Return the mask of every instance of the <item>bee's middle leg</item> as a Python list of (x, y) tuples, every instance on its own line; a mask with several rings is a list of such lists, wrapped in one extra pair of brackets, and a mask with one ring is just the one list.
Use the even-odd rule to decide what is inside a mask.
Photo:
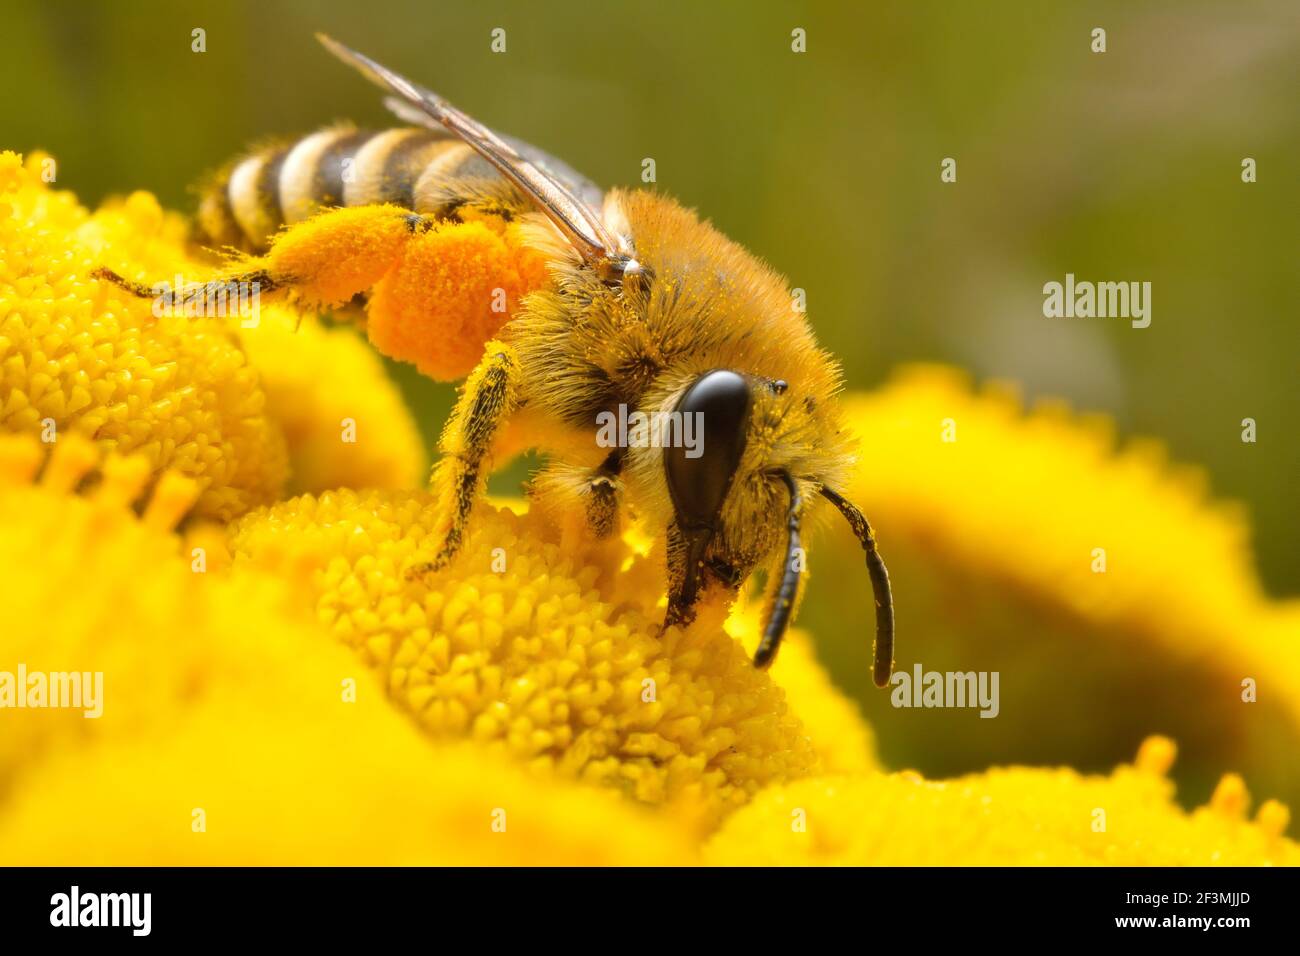
[(561, 539), (566, 550), (582, 549), (591, 543), (604, 544), (618, 537), (623, 488), (621, 477), (624, 449), (614, 449), (598, 465), (569, 463), (561, 460), (553, 460), (528, 482), (527, 493), (533, 508), (548, 515), (560, 531)]
[(439, 548), (433, 559), (409, 567), (406, 572), (408, 579), (421, 578), (440, 569), (453, 559), (462, 546), (472, 507), (484, 490), (488, 476), (487, 457), (500, 427), (518, 405), (518, 359), (509, 346), (494, 341), (488, 343), (484, 359), (468, 379), (441, 439), (442, 458), (433, 470), (432, 485), (448, 524)]

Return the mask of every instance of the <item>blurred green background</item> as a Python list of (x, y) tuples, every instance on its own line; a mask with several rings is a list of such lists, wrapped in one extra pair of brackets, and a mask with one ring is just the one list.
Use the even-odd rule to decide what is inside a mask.
[[(1178, 460), (1206, 465), (1215, 494), (1244, 501), (1253, 520), (1261, 575), (1274, 597), (1300, 594), (1297, 427), (1297, 302), (1300, 8), (1295, 2), (1017, 3), (617, 3), (273, 2), (3, 2), (1, 140), (9, 149), (48, 149), (60, 162), (60, 184), (88, 200), (145, 187), (175, 209), (193, 207), (186, 186), (258, 137), (306, 132), (337, 119), (388, 124), (375, 90), (325, 54), (311, 35), (322, 29), (436, 89), (489, 124), (549, 150), (603, 185), (637, 185), (645, 156), (656, 160), (659, 187), (692, 205), (807, 291), (810, 316), (822, 341), (843, 359), (851, 387), (870, 388), (902, 360), (939, 360), (1023, 384), (1028, 396), (1053, 395), (1114, 416), (1123, 435), (1158, 435)], [(1154, 321), (1143, 331), (1117, 319), (1044, 319), (1041, 286), (1068, 273), (1083, 279), (1151, 281)], [(453, 392), (396, 368), (432, 446)], [(921, 753), (885, 747), (887, 756), (933, 771), (964, 769), (957, 742)], [(844, 636), (819, 634), (842, 683), (865, 697), (864, 656), (834, 653)], [(493, 479), (498, 492), (518, 486), (526, 461)], [(942, 158), (957, 158), (958, 182), (939, 183)], [(1258, 183), (1241, 183), (1242, 158), (1258, 160)], [(1090, 30), (1107, 29), (1108, 52), (1090, 52)], [(1258, 443), (1241, 443), (1240, 421), (1258, 421)], [(790, 52), (794, 27), (807, 30), (807, 54)], [(191, 29), (207, 30), (207, 52), (191, 52)], [(507, 30), (507, 53), (491, 52), (490, 32)]]

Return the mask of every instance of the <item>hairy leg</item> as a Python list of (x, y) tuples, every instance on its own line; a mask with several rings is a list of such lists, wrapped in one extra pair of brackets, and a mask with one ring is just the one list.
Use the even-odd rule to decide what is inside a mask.
[[(269, 250), (262, 256), (236, 256), (212, 278), (185, 284), (180, 290), (170, 290), (173, 309), (201, 303), (232, 285), (257, 288), (260, 296), (287, 293), (308, 307), (338, 307), (374, 285), (400, 261), (412, 236), (431, 227), (434, 220), (391, 205), (331, 209), (293, 226), (276, 236)], [(162, 285), (137, 281), (100, 267), (91, 274), (96, 278), (107, 280), (137, 297), (154, 298)]]
[(686, 625), (695, 619), (695, 606), (700, 596), (703, 567), (703, 552), (708, 542), (707, 537), (684, 534), (674, 521), (667, 529), (668, 602), (664, 628), (679, 624)]
[(467, 380), (453, 414), (444, 431), (441, 443), (442, 458), (433, 470), (432, 486), (447, 526), (438, 550), (431, 560), (412, 566), (406, 571), (408, 578), (422, 577), (443, 568), (458, 552), (463, 542), (473, 505), (485, 488), (488, 471), (488, 455), (501, 426), (517, 407), (519, 364), (513, 348), (493, 340), (488, 344), (484, 359)]
[(618, 513), (621, 491), (620, 475), (623, 463), (622, 449), (615, 449), (601, 465), (587, 476), (584, 494), (586, 527), (589, 534), (596, 540), (604, 540), (613, 536), (618, 529)]

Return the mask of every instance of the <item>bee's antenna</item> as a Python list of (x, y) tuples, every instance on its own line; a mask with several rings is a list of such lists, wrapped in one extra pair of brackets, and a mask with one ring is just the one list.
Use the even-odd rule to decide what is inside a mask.
[(787, 628), (796, 602), (802, 571), (796, 567), (797, 552), (801, 546), (800, 535), (802, 507), (802, 500), (797, 484), (788, 471), (783, 470), (777, 473), (788, 489), (790, 499), (787, 514), (788, 537), (781, 578), (774, 600), (773, 608), (754, 658), (754, 667), (766, 668), (773, 660), (782, 638)]
[(867, 520), (856, 507), (831, 489), (823, 486), (820, 493), (838, 509), (848, 522), (864, 550), (876, 606), (876, 636), (874, 648), (874, 662), (873, 679), (876, 686), (882, 688), (888, 686), (893, 666), (894, 632), (894, 609), (888, 572), (884, 563), (876, 548), (875, 536)]

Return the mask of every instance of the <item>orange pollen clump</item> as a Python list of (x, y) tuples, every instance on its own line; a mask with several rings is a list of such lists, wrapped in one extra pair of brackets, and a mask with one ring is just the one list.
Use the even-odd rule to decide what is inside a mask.
[(375, 347), (390, 357), (414, 363), (422, 373), (443, 381), (462, 378), (477, 365), (485, 344), (518, 309), (524, 296), (548, 282), (546, 263), (541, 254), (517, 241), (509, 227), (492, 228), (493, 223), (487, 220), (458, 223), (440, 223), (411, 240), (400, 263), (375, 286), (369, 306), (368, 335)]

